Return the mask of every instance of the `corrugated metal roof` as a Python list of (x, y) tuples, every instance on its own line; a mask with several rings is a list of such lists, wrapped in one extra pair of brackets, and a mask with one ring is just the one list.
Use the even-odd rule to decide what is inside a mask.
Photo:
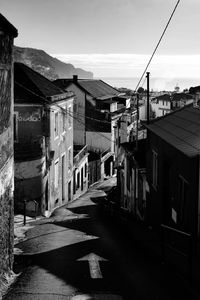
[(200, 153), (200, 109), (196, 108), (191, 104), (179, 110), (160, 118), (153, 121), (148, 125), (146, 125), (147, 129), (148, 129), (179, 150), (185, 154), (189, 156), (194, 156)]
[(4, 30), (15, 37), (16, 37), (18, 36), (18, 32), (16, 28), (1, 14), (0, 15), (0, 30), (1, 28), (4, 32)]
[(164, 101), (170, 101), (171, 103), (171, 96), (168, 94), (162, 94), (164, 95), (160, 95), (158, 96), (153, 98), (152, 100), (155, 101), (161, 101), (159, 100)]
[(92, 96), (95, 98), (102, 99), (104, 99), (111, 98), (120, 94), (120, 92), (101, 80), (78, 80), (78, 84), (86, 91)]
[(73, 80), (73, 78), (69, 78), (67, 79), (58, 79), (53, 82), (58, 86), (63, 89), (67, 89), (71, 83), (73, 83), (80, 87), (82, 89), (89, 94), (94, 98), (101, 100), (112, 98), (117, 96), (122, 93), (105, 82), (101, 80), (91, 79), (79, 79)]
[(189, 94), (185, 93), (174, 93), (172, 96), (172, 101), (189, 100), (194, 98), (194, 95)]
[(14, 81), (22, 85), (26, 88), (30, 90), (40, 96), (45, 97), (49, 97), (58, 95), (66, 93), (64, 91), (55, 85), (49, 80), (37, 72), (25, 65), (21, 63), (15, 63), (14, 66)]

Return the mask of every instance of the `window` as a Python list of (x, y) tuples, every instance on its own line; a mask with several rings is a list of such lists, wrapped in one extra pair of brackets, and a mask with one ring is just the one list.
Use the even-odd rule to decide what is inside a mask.
[(72, 167), (72, 153), (71, 146), (68, 150), (68, 171), (70, 171)]
[(58, 112), (55, 112), (55, 121), (54, 125), (55, 137), (57, 137), (59, 133), (58, 126), (59, 126), (58, 121)]
[(178, 180), (179, 184), (179, 210), (178, 219), (183, 225), (187, 225), (187, 217), (186, 200), (187, 192), (188, 188), (188, 184), (186, 180), (180, 175), (179, 176)]
[(69, 117), (68, 118), (68, 123), (70, 129), (72, 125), (72, 109), (70, 105), (68, 108), (68, 113)]
[(87, 177), (87, 164), (85, 162), (85, 177)]
[(13, 128), (14, 134), (14, 141), (17, 141), (18, 139), (18, 112), (14, 112)]
[(157, 151), (156, 153), (153, 149), (152, 154), (152, 183), (155, 189), (157, 187), (157, 183), (158, 171), (158, 156)]
[(78, 190), (80, 186), (80, 172), (78, 172), (77, 175), (77, 183), (76, 186)]
[(56, 162), (55, 160), (54, 171), (54, 183), (56, 189), (58, 187), (59, 173), (59, 160), (57, 160)]
[(62, 112), (62, 132), (65, 132), (66, 128), (66, 116), (65, 112)]

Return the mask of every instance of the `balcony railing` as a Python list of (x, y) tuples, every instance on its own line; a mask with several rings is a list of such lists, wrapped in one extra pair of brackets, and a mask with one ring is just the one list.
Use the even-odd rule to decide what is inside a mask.
[(83, 146), (84, 145), (75, 145), (74, 148), (74, 160), (73, 158), (74, 166), (76, 166), (83, 158), (83, 157), (87, 155), (88, 153), (87, 145)]

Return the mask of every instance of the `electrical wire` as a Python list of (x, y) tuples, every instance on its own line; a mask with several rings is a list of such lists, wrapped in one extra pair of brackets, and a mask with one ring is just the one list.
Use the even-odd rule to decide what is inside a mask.
[(140, 78), (139, 82), (138, 82), (134, 91), (135, 92), (136, 92), (144, 76), (144, 75), (146, 72), (154, 56), (162, 40), (169, 25), (176, 10), (180, 2), (180, 0), (178, 0), (174, 8), (166, 25), (156, 46), (146, 66)]
[[(81, 122), (79, 118), (77, 118), (74, 116), (73, 116), (71, 111), (69, 111), (56, 103), (52, 103), (44, 97), (43, 97), (40, 95), (34, 92), (27, 88), (23, 85), (16, 81), (15, 82), (15, 83), (24, 89), (28, 91), (34, 95), (38, 97), (44, 101), (49, 105), (51, 105), (51, 104), (57, 107), (65, 114), (71, 115), (69, 116), (77, 120), (80, 124), (85, 125), (85, 123)], [(103, 137), (111, 142), (115, 142), (113, 141), (104, 135), (99, 132), (97, 132), (95, 131), (96, 134), (102, 137)], [(97, 119), (91, 118), (96, 121), (102, 122), (102, 121)], [(107, 123), (111, 124), (110, 122)], [(52, 111), (54, 111), (53, 109)], [(93, 127), (92, 129), (94, 129)]]
[[(172, 12), (164, 29), (156, 46), (146, 66), (138, 82), (134, 91), (134, 93), (136, 93), (139, 86), (149, 66), (159, 46), (162, 40), (169, 25), (176, 10), (180, 2), (180, 0), (178, 0)], [(145, 78), (145, 79), (142, 85), (143, 88), (144, 82), (145, 84), (146, 76)], [(130, 104), (131, 99), (130, 99), (128, 104)]]

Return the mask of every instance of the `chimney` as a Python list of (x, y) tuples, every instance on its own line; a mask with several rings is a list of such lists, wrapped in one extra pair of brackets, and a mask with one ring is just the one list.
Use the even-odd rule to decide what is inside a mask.
[(78, 75), (73, 75), (73, 82), (77, 82), (78, 80)]

